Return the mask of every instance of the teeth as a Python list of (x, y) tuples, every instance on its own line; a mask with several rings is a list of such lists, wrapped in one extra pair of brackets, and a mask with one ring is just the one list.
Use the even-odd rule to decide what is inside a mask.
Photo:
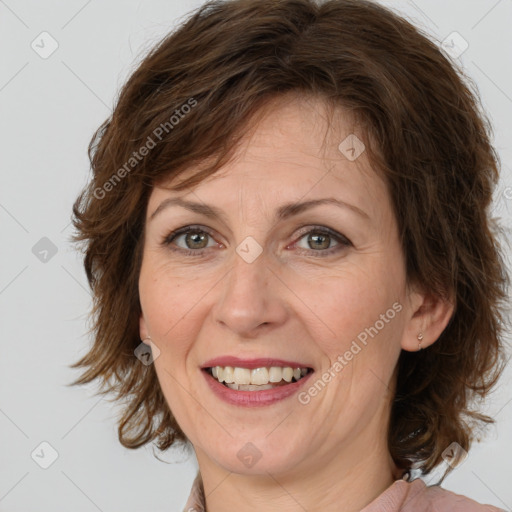
[(284, 382), (289, 383), (294, 379), (298, 381), (308, 373), (308, 368), (276, 367), (263, 367), (252, 369), (228, 366), (224, 367), (217, 366), (210, 369), (212, 374), (220, 383), (224, 382), (232, 389), (241, 389), (253, 390), (254, 387), (260, 390), (273, 388), (274, 384), (281, 383), (284, 379)]
[(281, 381), (282, 379), (282, 368), (280, 367), (271, 367), (269, 373), (269, 381), (273, 383), (277, 383)]
[(231, 384), (225, 384), (230, 388), (239, 391), (258, 391), (275, 388), (275, 386), (271, 384), (261, 385), (243, 385), (233, 384), (229, 383)]
[(252, 369), (251, 372), (250, 383), (254, 385), (263, 385), (268, 384), (269, 380), (269, 372), (267, 368), (263, 367), (264, 368), (260, 368)]
[(228, 366), (224, 368), (224, 375), (223, 375), (225, 384), (226, 383), (233, 383), (234, 381), (234, 368), (229, 366)]
[(233, 383), (240, 384), (251, 384), (251, 370), (245, 368), (235, 367), (234, 369), (234, 373), (233, 377), (234, 377)]
[(283, 370), (283, 379), (287, 382), (291, 382), (293, 377), (293, 372), (294, 370), (290, 367), (285, 367)]

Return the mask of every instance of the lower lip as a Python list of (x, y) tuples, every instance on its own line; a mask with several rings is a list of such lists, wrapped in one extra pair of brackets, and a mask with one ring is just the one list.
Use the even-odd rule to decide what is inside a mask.
[(216, 379), (211, 376), (207, 371), (201, 370), (204, 375), (207, 382), (213, 392), (221, 399), (229, 404), (248, 407), (259, 407), (269, 405), (285, 399), (296, 393), (305, 383), (314, 372), (311, 372), (296, 382), (276, 387), (272, 389), (257, 391), (240, 391), (234, 390), (222, 384)]

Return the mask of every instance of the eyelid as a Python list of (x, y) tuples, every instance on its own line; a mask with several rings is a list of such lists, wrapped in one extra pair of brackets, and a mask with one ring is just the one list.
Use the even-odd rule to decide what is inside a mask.
[(297, 235), (296, 241), (300, 240), (304, 235), (313, 232), (317, 232), (321, 233), (326, 234), (337, 240), (339, 242), (348, 245), (353, 245), (352, 243), (345, 235), (325, 226), (315, 225), (309, 225), (301, 229)]
[[(162, 241), (162, 245), (170, 245), (173, 240), (180, 236), (189, 232), (194, 231), (204, 232), (208, 234), (211, 238), (215, 239), (215, 237), (212, 230), (202, 225), (187, 225), (176, 229), (172, 231), (164, 236)], [(201, 250), (196, 250), (193, 252), (198, 252)], [(182, 250), (187, 250), (186, 248)]]
[[(344, 235), (326, 226), (316, 225), (308, 225), (301, 228), (295, 237), (295, 240), (286, 246), (287, 248), (294, 245), (306, 235), (313, 232), (325, 234), (336, 240), (339, 243), (335, 246), (325, 250), (319, 250), (298, 248), (299, 252), (317, 253), (318, 256), (327, 256), (340, 250), (340, 246), (345, 247), (353, 246), (352, 242)], [(164, 236), (161, 245), (166, 247), (170, 247), (172, 242), (178, 237), (192, 231), (203, 232), (207, 234), (219, 244), (223, 244), (217, 241), (214, 234), (210, 228), (202, 225), (193, 224), (180, 227)], [(178, 247), (170, 249), (186, 255), (189, 254), (199, 255), (213, 247), (208, 247), (200, 249), (188, 249)]]

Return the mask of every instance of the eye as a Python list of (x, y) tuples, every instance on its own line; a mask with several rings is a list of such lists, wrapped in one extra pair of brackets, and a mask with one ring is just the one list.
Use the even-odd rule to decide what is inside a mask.
[[(328, 228), (322, 227), (316, 227), (302, 234), (302, 236), (292, 245), (296, 246), (302, 240), (306, 241), (304, 246), (298, 246), (301, 250), (305, 250), (310, 253), (314, 252), (316, 257), (317, 256), (321, 257), (331, 255), (353, 244), (344, 236)], [(333, 246), (333, 241), (336, 244)]]
[[(335, 231), (325, 227), (309, 227), (309, 231), (303, 231), (298, 240), (292, 244), (293, 247), (297, 246), (300, 252), (305, 252), (316, 257), (324, 257), (338, 252), (352, 244), (346, 237)], [(217, 246), (222, 248), (222, 245), (214, 240), (212, 235), (208, 229), (201, 226), (187, 226), (171, 232), (162, 241), (162, 245), (186, 255), (195, 256), (202, 256), (206, 249)], [(302, 240), (305, 240), (306, 247), (298, 245)]]
[[(174, 231), (167, 235), (162, 242), (163, 245), (168, 246), (172, 250), (180, 251), (188, 254), (201, 255), (204, 249), (218, 245), (220, 245), (214, 241), (212, 235), (205, 229), (199, 226), (188, 226)], [(173, 244), (178, 247), (172, 247)]]

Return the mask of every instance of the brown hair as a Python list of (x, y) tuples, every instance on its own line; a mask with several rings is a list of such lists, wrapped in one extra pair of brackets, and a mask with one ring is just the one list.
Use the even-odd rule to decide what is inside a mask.
[(401, 469), (417, 467), (426, 474), (442, 461), (441, 452), (454, 441), (468, 450), (476, 427), (494, 420), (469, 408), (475, 398), (487, 396), (503, 369), (503, 302), (507, 295), (508, 280), (497, 237), (487, 215), (498, 176), (499, 158), (490, 143), (491, 125), (480, 108), (477, 89), (425, 34), (401, 17), (373, 2), (360, 0), (235, 0), (207, 2), (148, 53), (123, 87), (111, 116), (98, 128), (88, 148), (94, 177), (73, 204), (75, 240), (84, 242), (84, 266), (93, 294), (94, 342), (89, 352), (72, 366), (86, 369), (73, 384), (100, 380), (104, 393), (112, 392), (126, 403), (118, 428), (121, 444), (132, 449), (154, 440), (161, 451), (187, 439), (166, 404), (153, 365), (144, 366), (133, 354), (140, 342), (138, 280), (143, 248), (145, 213), (152, 186), (204, 162), (212, 163), (174, 189), (181, 190), (196, 184), (228, 162), (255, 115), (266, 102), (289, 92), (316, 96), (352, 111), (364, 129), (360, 132), (372, 167), (386, 177), (406, 259), (406, 278), (433, 295), (452, 298), (456, 310), (437, 342), (419, 353), (402, 351), (398, 362), (396, 392), (391, 411), (388, 444), (393, 459)]

